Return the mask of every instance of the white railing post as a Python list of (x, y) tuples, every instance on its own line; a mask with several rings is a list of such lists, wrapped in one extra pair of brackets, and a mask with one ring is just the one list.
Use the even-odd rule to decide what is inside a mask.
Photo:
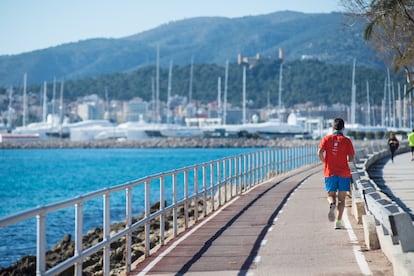
[[(126, 193), (126, 224), (125, 228), (129, 228), (131, 226), (132, 222), (132, 218), (133, 214), (132, 213), (132, 187), (127, 187), (125, 191)], [(131, 250), (132, 235), (130, 231), (129, 233), (126, 234), (126, 241), (125, 239), (126, 247), (126, 270), (127, 274), (130, 273), (131, 269), (131, 257), (132, 259)]]
[(217, 175), (216, 176), (217, 184), (218, 202), (218, 206), (222, 206), (222, 200), (221, 193), (222, 195), (221, 184), (221, 176), (220, 172), (221, 166), (221, 161), (217, 161), (216, 164), (216, 171)]
[(251, 154), (252, 157), (250, 165), (253, 168), (252, 173), (252, 177), (251, 186), (254, 186), (256, 181), (256, 177), (257, 167), (256, 163), (257, 157), (257, 152), (255, 152)]
[(164, 212), (165, 206), (165, 178), (164, 176), (160, 178), (160, 213), (161, 211), (160, 220), (160, 241), (161, 245), (164, 245), (165, 243), (165, 216)]
[(145, 245), (145, 257), (148, 257), (150, 254), (150, 223), (148, 220), (148, 219), (150, 215), (150, 182), (151, 181), (147, 180), (145, 182), (145, 199), (144, 201), (145, 207), (144, 206), (145, 211), (145, 218), (147, 219), (144, 225)]
[[(110, 238), (110, 194), (106, 192), (103, 196), (103, 240), (107, 242)], [(103, 255), (103, 273), (105, 276), (109, 276), (110, 274), (110, 244), (108, 244), (104, 246)]]
[(224, 159), (223, 162), (223, 173), (224, 189), (224, 202), (226, 203), (228, 201), (227, 194), (227, 187), (228, 183), (227, 174), (227, 165), (228, 159)]
[(294, 154), (296, 161), (296, 165), (295, 169), (298, 168), (302, 167), (301, 166), (301, 162), (300, 149), (299, 147), (295, 147), (294, 150)]
[(178, 233), (177, 216), (177, 205), (176, 207), (177, 201), (177, 174), (175, 173), (173, 173), (172, 184), (172, 205), (174, 206), (173, 209), (173, 231), (174, 237), (177, 237)]
[(188, 229), (189, 222), (188, 205), (188, 170), (185, 170), (184, 173), (184, 217), (185, 229)]
[(213, 163), (210, 163), (210, 179), (211, 193), (211, 197), (212, 211), (216, 210), (215, 209), (215, 199), (214, 201), (215, 193), (214, 176), (214, 167)]
[(248, 162), (249, 158), (249, 154), (246, 154), (243, 159), (243, 163), (244, 171), (243, 175), (244, 179), (245, 190), (247, 190), (249, 186), (248, 174), (249, 172)]
[(230, 198), (233, 198), (235, 195), (233, 191), (233, 188), (236, 193), (237, 193), (237, 179), (235, 178), (237, 175), (237, 157), (232, 157), (234, 158), (230, 159), (230, 170), (229, 174), (230, 180)]
[(194, 221), (197, 222), (198, 222), (198, 202), (199, 198), (198, 185), (198, 167), (197, 167), (193, 169), (194, 181), (193, 179), (194, 195), (195, 195), (194, 200)]
[[(74, 256), (78, 256), (82, 253), (83, 247), (82, 241), (83, 237), (83, 204), (84, 203), (80, 202), (76, 204), (75, 205), (75, 249)], [(76, 276), (81, 276), (82, 274), (82, 261), (79, 261), (75, 263), (75, 271), (74, 271)]]
[(250, 189), (251, 183), (251, 155), (253, 154), (249, 153), (247, 156), (247, 164), (246, 168), (247, 176), (247, 185), (248, 189)]
[(203, 194), (203, 208), (204, 216), (208, 215), (207, 214), (207, 186), (206, 184), (207, 180), (206, 169), (206, 165), (203, 165), (202, 168), (202, 176)]
[(37, 250), (36, 271), (36, 275), (39, 276), (44, 275), (46, 271), (46, 217), (45, 213), (42, 212), (42, 213), (36, 216), (37, 220)]
[(238, 155), (240, 156), (237, 156), (236, 174), (236, 194), (238, 195), (241, 193), (242, 189), (242, 182), (243, 184), (242, 177), (243, 173), (242, 168), (242, 155)]

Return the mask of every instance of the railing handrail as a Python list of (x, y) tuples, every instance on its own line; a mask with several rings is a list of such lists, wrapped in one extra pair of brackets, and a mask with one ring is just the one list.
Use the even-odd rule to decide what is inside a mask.
[[(178, 210), (182, 205), (184, 209), (184, 231), (188, 228), (190, 208), (194, 209), (194, 222), (197, 222), (199, 213), (198, 209), (199, 201), (202, 201), (203, 208), (202, 215), (207, 215), (206, 206), (210, 203), (212, 212), (243, 192), (272, 177), (303, 166), (318, 162), (315, 144), (308, 144), (293, 148), (280, 148), (266, 149), (223, 158), (152, 175), (111, 187), (105, 188), (63, 201), (39, 207), (1, 218), (0, 227), (6, 227), (28, 219), (36, 217), (37, 231), (36, 240), (37, 246), (36, 257), (36, 275), (53, 275), (61, 272), (74, 265), (75, 275), (82, 275), (82, 263), (89, 256), (103, 249), (103, 275), (110, 275), (110, 244), (125, 237), (126, 248), (125, 269), (128, 273), (131, 269), (131, 234), (143, 225), (145, 234), (145, 258), (151, 254), (150, 233), (150, 221), (159, 218), (160, 244), (164, 243), (166, 239), (165, 228), (165, 218), (169, 212), (173, 212), (173, 237), (178, 236)], [(73, 256), (46, 271), (46, 214), (61, 210), (68, 207), (75, 207), (75, 252)], [(103, 240), (83, 250), (82, 238), (83, 234), (83, 205), (90, 200), (99, 199), (101, 196), (103, 200), (102, 206), (103, 220)], [(110, 215), (111, 211), (110, 198), (113, 193), (125, 190), (125, 228), (115, 233), (110, 233)], [(142, 185), (145, 189), (144, 201), (142, 208), (144, 216), (132, 224), (132, 195), (133, 189)], [(159, 184), (159, 209), (151, 213), (150, 186)], [(170, 178), (172, 203), (164, 207), (166, 179)], [(195, 191), (188, 191), (192, 184)], [(184, 190), (178, 194), (178, 187)], [(193, 182), (188, 181), (192, 176)]]

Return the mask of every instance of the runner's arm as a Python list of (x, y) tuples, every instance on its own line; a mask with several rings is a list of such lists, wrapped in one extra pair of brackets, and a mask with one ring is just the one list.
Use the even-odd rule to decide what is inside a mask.
[(325, 150), (321, 148), (319, 148), (318, 151), (318, 156), (321, 161), (324, 162), (325, 152)]

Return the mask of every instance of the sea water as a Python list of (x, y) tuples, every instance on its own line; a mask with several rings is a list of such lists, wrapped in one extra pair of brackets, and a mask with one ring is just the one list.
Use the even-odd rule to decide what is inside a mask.
[[(221, 148), (219, 149), (34, 149), (0, 150), (0, 218), (33, 208), (61, 201), (104, 188), (113, 186), (154, 174), (240, 154), (257, 150), (258, 149), (235, 148)], [(22, 255), (35, 255), (36, 221), (32, 219), (19, 224), (15, 227), (0, 229), (0, 267), (6, 267), (17, 261)], [(54, 231), (48, 231), (48, 248), (59, 240), (67, 233), (64, 227), (53, 227)], [(86, 227), (93, 228), (100, 224), (91, 217), (85, 220)], [(58, 226), (63, 222), (52, 220), (47, 224)], [(101, 219), (100, 215), (96, 220)]]

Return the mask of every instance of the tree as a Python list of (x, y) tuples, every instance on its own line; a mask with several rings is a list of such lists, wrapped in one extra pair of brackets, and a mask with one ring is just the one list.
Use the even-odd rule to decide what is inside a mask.
[(414, 87), (414, 1), (410, 0), (342, 0), (343, 5), (355, 16), (361, 16), (367, 20), (364, 36), (366, 40), (371, 42), (376, 49), (383, 57), (386, 62), (397, 71), (405, 70), (410, 89), (407, 91), (412, 91)]

